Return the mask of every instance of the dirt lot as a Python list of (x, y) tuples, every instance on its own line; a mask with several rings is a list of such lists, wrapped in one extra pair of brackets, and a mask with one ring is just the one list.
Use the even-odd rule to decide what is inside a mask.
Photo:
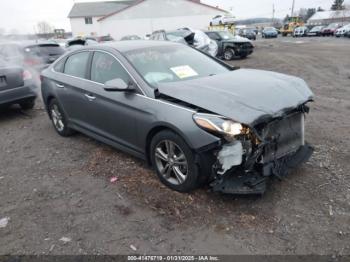
[[(205, 188), (190, 194), (175, 193), (162, 186), (152, 171), (141, 161), (81, 135), (65, 139), (56, 134), (40, 104), (32, 112), (21, 112), (17, 107), (0, 113), (1, 146), (0, 165), (0, 218), (9, 217), (8, 225), (0, 230), (0, 254), (124, 254), (135, 253), (160, 254), (323, 254), (350, 254), (350, 135), (350, 39), (297, 39), (257, 40), (255, 55), (245, 60), (232, 62), (238, 66), (270, 70), (300, 76), (308, 82), (316, 95), (316, 102), (311, 105), (312, 112), (307, 118), (307, 140), (315, 146), (315, 153), (311, 161), (296, 171), (282, 182), (274, 181), (264, 197), (241, 197), (216, 194)], [(112, 176), (119, 177), (116, 183), (109, 182)]]

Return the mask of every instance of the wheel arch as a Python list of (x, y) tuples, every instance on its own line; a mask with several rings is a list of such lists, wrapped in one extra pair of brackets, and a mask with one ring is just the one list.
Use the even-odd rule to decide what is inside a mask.
[(152, 127), (147, 134), (145, 144), (145, 153), (146, 159), (148, 164), (151, 165), (150, 148), (153, 137), (157, 134), (163, 131), (168, 130), (176, 134), (182, 138), (191, 149), (192, 150), (193, 150), (193, 146), (186, 136), (180, 130), (174, 126), (170, 125), (167, 123), (158, 123), (158, 124)]
[(45, 106), (46, 110), (49, 114), (50, 119), (51, 117), (51, 116), (49, 112), (49, 107), (50, 103), (53, 99), (57, 99), (56, 98), (54, 95), (50, 94), (49, 94), (44, 101)]

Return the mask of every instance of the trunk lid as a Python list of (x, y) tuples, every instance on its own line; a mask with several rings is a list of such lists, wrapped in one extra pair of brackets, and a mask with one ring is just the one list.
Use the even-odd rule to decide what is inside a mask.
[(24, 85), (23, 76), (23, 69), (19, 67), (15, 66), (5, 66), (0, 63), (0, 91), (3, 91), (20, 87)]

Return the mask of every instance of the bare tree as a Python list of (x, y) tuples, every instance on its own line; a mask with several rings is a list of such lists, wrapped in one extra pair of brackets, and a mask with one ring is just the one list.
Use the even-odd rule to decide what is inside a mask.
[(44, 21), (41, 21), (37, 23), (37, 33), (42, 36), (45, 37), (53, 33), (53, 28), (48, 22)]

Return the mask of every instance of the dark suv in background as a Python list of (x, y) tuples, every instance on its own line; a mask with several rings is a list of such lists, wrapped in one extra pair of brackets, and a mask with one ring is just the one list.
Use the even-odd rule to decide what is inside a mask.
[(251, 28), (245, 28), (241, 29), (238, 29), (238, 35), (242, 37), (248, 38), (250, 40), (256, 40), (256, 34), (255, 29)]
[(12, 64), (35, 70), (39, 72), (46, 68), (51, 64), (65, 52), (65, 50), (55, 43), (49, 42), (25, 41), (21, 42), (10, 42), (0, 43), (0, 58), (6, 62)]

